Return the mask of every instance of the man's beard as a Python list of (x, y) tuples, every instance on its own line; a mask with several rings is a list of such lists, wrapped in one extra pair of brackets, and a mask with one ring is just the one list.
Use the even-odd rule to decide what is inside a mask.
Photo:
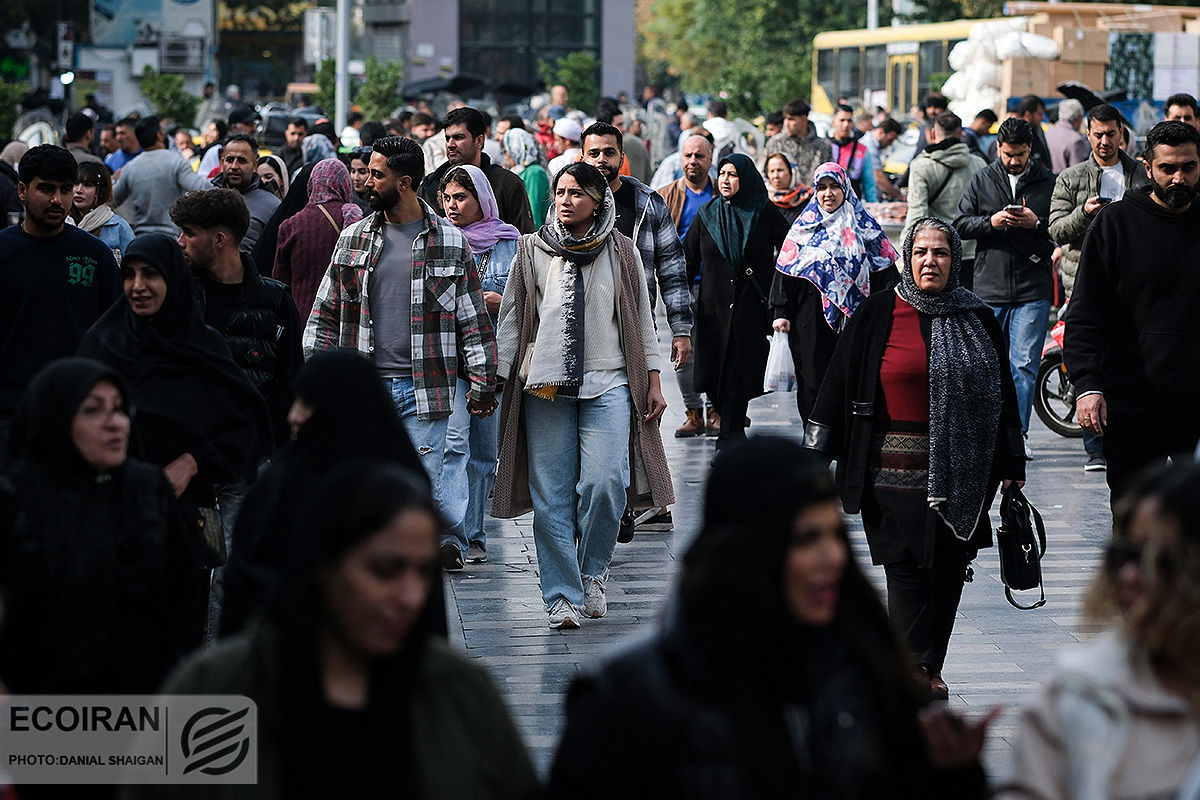
[(619, 167), (606, 166), (601, 166), (597, 165), (596, 167), (604, 177), (607, 182), (611, 184), (611, 183), (619, 178)]
[(1161, 202), (1169, 208), (1177, 210), (1184, 208), (1190, 204), (1195, 194), (1195, 189), (1184, 184), (1170, 184), (1165, 186), (1153, 181), (1152, 191)]
[(369, 191), (367, 194), (370, 206), (374, 211), (386, 211), (391, 209), (400, 203), (400, 196), (398, 191), (394, 189), (383, 193), (376, 191)]

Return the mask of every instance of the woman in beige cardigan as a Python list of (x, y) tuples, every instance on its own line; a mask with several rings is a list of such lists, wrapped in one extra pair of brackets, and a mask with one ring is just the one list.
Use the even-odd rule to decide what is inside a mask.
[(500, 457), (494, 492), (493, 516), (509, 518), (534, 510), (533, 526), (543, 596), (552, 629), (578, 628), (580, 615), (597, 619), (607, 613), (605, 582), (631, 480), (631, 453), (636, 454), (633, 486), (645, 486), (657, 508), (675, 502), (657, 423), (666, 407), (659, 383), (660, 358), (640, 259), (631, 241), (614, 229), (615, 203), (604, 176), (592, 166), (576, 162), (558, 173), (553, 184), (555, 218), (536, 233), (522, 237), (501, 305), (498, 332), (499, 374), (507, 378), (502, 403)]

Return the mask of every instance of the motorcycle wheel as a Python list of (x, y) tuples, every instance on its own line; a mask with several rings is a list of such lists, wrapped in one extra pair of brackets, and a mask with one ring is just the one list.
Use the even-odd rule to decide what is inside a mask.
[(1047, 354), (1041, 361), (1037, 377), (1033, 406), (1038, 416), (1050, 430), (1063, 437), (1074, 438), (1082, 437), (1083, 431), (1075, 418), (1075, 390), (1064, 369), (1061, 352)]

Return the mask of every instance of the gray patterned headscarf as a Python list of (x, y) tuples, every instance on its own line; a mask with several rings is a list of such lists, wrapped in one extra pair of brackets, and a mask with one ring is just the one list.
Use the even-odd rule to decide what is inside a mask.
[[(921, 313), (932, 317), (928, 370), (929, 374), (930, 443), (928, 499), (957, 538), (967, 542), (984, 510), (1001, 415), (1002, 367), (994, 343), (976, 312), (989, 306), (959, 283), (963, 250), (957, 231), (937, 218), (925, 217), (913, 225), (905, 239), (902, 252), (904, 267), (897, 294)], [(915, 236), (926, 229), (943, 233), (953, 253), (948, 285), (939, 293), (929, 293), (918, 288), (912, 272), (912, 253)]]

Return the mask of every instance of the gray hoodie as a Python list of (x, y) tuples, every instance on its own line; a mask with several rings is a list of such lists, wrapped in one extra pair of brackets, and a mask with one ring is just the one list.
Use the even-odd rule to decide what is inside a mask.
[[(944, 146), (942, 142), (928, 147), (909, 165), (908, 206), (904, 232), (900, 240), (905, 242), (909, 227), (923, 217), (933, 216), (951, 225), (956, 217), (959, 199), (975, 173), (987, 165), (983, 159), (971, 153), (967, 145), (959, 140)], [(963, 239), (963, 260), (974, 259), (977, 243), (972, 239)]]

